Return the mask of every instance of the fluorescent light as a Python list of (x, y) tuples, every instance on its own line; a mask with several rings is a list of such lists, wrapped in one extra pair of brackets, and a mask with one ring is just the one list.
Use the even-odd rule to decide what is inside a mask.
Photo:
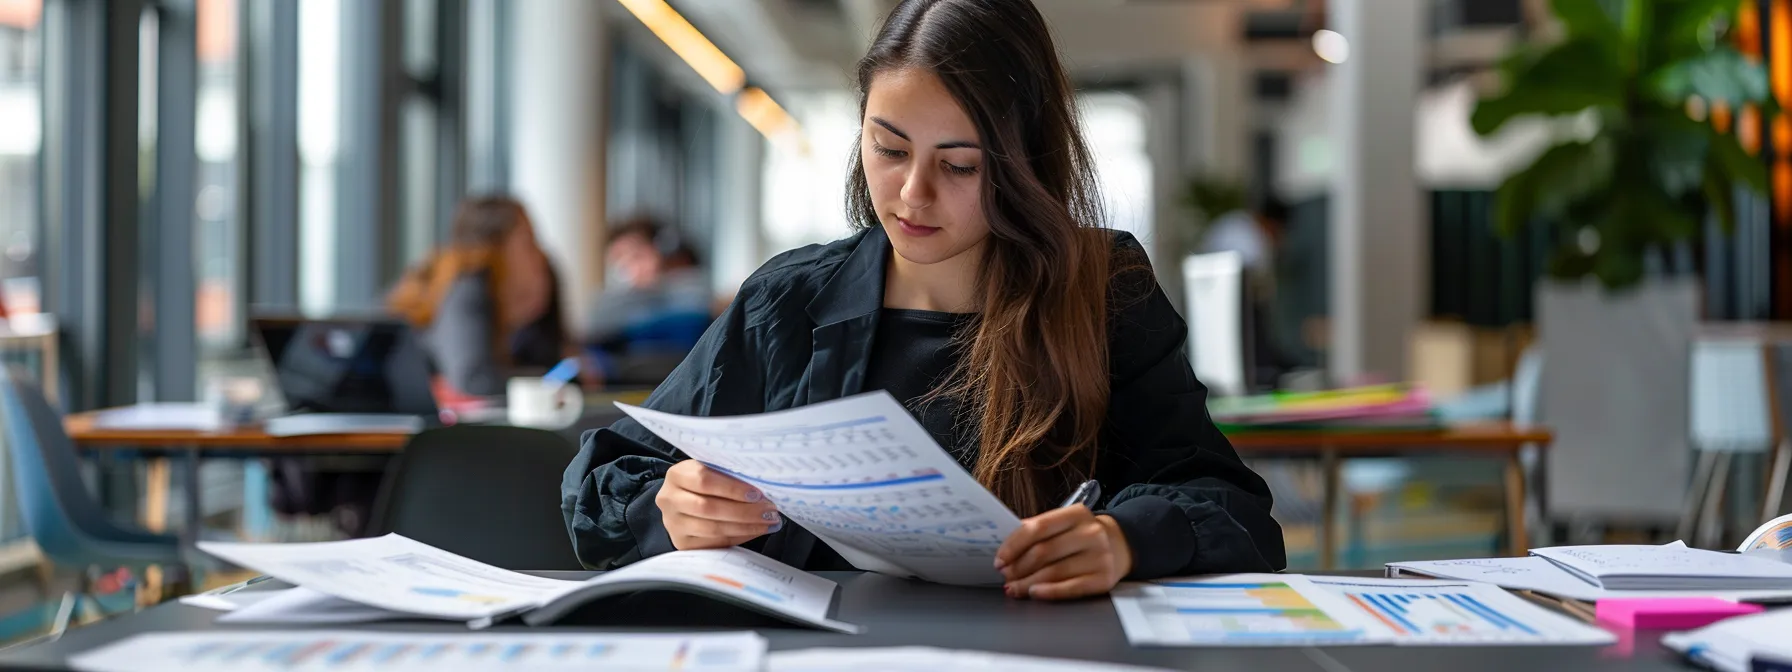
[(1314, 51), (1321, 59), (1334, 64), (1341, 64), (1348, 59), (1350, 48), (1348, 40), (1341, 34), (1331, 30), (1322, 29), (1315, 32), (1312, 38)]
[(664, 0), (617, 0), (713, 87), (723, 95), (731, 95), (741, 90), (745, 83), (745, 72)]
[(750, 87), (743, 90), (736, 98), (736, 110), (746, 121), (767, 138), (774, 141), (786, 140), (796, 129), (795, 122), (784, 109), (763, 90), (756, 87)]

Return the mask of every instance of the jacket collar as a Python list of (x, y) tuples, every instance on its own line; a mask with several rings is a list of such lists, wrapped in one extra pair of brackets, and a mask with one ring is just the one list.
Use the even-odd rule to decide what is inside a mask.
[(808, 369), (808, 403), (816, 403), (858, 394), (863, 392), (883, 300), (885, 269), (890, 249), (889, 241), (881, 228), (872, 228), (859, 236), (852, 252), (807, 306), (807, 311), (816, 326), (812, 330), (812, 353)]
[(825, 326), (879, 312), (883, 304), (885, 276), (890, 246), (888, 239), (881, 227), (875, 226), (861, 233), (851, 253), (807, 306), (807, 312), (816, 325)]

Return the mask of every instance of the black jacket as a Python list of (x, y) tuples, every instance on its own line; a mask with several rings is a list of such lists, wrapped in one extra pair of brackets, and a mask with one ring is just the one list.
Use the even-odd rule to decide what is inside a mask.
[[(1099, 449), (1097, 478), (1109, 495), (1097, 508), (1115, 518), (1135, 551), (1132, 578), (1145, 579), (1180, 574), (1275, 571), (1286, 566), (1280, 525), (1270, 516), (1271, 496), (1263, 480), (1243, 464), (1205, 411), (1206, 389), (1194, 377), (1184, 351), (1186, 325), (1147, 273), (1146, 278), (1130, 300), (1115, 298), (1109, 323), (1112, 385), (1110, 407)], [(733, 303), (708, 330), (691, 354), (650, 397), (645, 406), (669, 413), (703, 416), (750, 414), (785, 409), (861, 393), (880, 309), (890, 243), (882, 230), (873, 228), (842, 241), (790, 251), (771, 260), (744, 283)], [(674, 550), (654, 499), (667, 468), (685, 457), (632, 420), (625, 419), (608, 428), (587, 433), (562, 482), (562, 509), (578, 556), (587, 567), (610, 568)], [(816, 540), (798, 525), (791, 524), (744, 546), (801, 568)], [(1144, 251), (1129, 234), (1117, 233), (1116, 252), (1144, 262)]]

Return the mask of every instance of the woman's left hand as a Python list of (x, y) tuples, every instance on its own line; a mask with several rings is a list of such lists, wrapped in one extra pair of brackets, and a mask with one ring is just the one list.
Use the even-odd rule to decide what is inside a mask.
[(1077, 504), (1047, 512), (1024, 520), (1020, 528), (1007, 539), (997, 552), (995, 566), (1004, 576), (1006, 593), (1009, 597), (1054, 600), (1070, 599), (1106, 593), (1131, 571), (1132, 551), (1119, 526), (1110, 516), (1093, 514), (1085, 505)]

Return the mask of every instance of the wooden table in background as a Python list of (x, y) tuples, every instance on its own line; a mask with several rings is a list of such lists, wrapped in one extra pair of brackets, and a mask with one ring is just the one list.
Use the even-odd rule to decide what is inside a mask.
[(1454, 425), (1437, 430), (1417, 431), (1382, 431), (1357, 429), (1241, 432), (1227, 436), (1241, 457), (1315, 459), (1321, 462), (1324, 482), (1319, 538), (1321, 569), (1331, 569), (1335, 563), (1336, 510), (1342, 459), (1363, 457), (1464, 456), (1504, 458), (1504, 482), (1506, 494), (1509, 549), (1514, 556), (1529, 553), (1525, 525), (1526, 482), (1520, 458), (1523, 447), (1532, 444), (1546, 451), (1554, 436), (1547, 428), (1519, 426), (1501, 421)]
[(200, 458), (222, 453), (250, 458), (293, 456), (389, 454), (400, 452), (412, 436), (403, 434), (377, 433), (277, 437), (268, 434), (259, 426), (248, 426), (219, 431), (111, 429), (98, 428), (95, 421), (101, 411), (68, 415), (64, 422), (65, 429), (79, 451), (91, 454), (113, 449), (146, 451), (145, 504), (141, 519), (146, 528), (160, 533), (168, 529), (168, 505), (171, 488), (171, 457), (180, 457), (188, 484), (186, 495), (188, 524), (194, 532), (200, 513), (198, 475)]

